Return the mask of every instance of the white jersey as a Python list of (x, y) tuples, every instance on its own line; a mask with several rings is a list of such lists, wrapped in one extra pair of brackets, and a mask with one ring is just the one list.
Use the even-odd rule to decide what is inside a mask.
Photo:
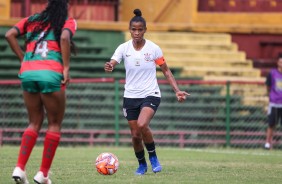
[(126, 81), (125, 86), (124, 97), (129, 98), (144, 98), (148, 96), (152, 96), (161, 97), (161, 93), (157, 82), (156, 71), (156, 65), (159, 64), (159, 65), (164, 63), (163, 53), (159, 46), (149, 40), (146, 40), (145, 44), (141, 50), (136, 51), (133, 45), (133, 41), (130, 40), (118, 46), (111, 59), (116, 60), (119, 64), (123, 59), (124, 63), (126, 72)]

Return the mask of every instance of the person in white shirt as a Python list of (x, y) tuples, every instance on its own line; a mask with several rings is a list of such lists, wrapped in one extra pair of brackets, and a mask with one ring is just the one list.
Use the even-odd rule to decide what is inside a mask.
[(155, 149), (155, 145), (152, 133), (149, 125), (151, 120), (156, 112), (161, 100), (161, 92), (157, 83), (156, 70), (156, 65), (159, 65), (164, 75), (174, 90), (178, 102), (182, 102), (186, 100), (186, 96), (191, 95), (184, 91), (180, 91), (174, 78), (164, 59), (162, 51), (159, 46), (149, 40), (143, 38), (147, 29), (145, 20), (142, 16), (142, 12), (138, 9), (134, 9), (135, 16), (130, 20), (129, 27), (132, 39), (120, 45), (115, 51), (109, 62), (106, 62), (104, 68), (106, 72), (112, 72), (117, 64), (124, 60), (124, 62), (126, 73), (126, 79), (124, 95), (123, 108), (124, 115), (128, 121), (130, 127), (134, 151), (139, 163), (139, 166), (134, 174), (139, 175), (144, 175), (147, 171), (147, 166), (143, 144), (144, 143), (149, 155), (149, 159), (152, 166), (152, 171), (155, 173), (159, 172), (163, 169), (158, 160)]

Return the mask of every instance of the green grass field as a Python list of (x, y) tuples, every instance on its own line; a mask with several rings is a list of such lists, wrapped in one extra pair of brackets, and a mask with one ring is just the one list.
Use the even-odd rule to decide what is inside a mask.
[[(149, 169), (145, 176), (135, 176), (134, 174), (137, 164), (132, 148), (118, 147), (59, 147), (51, 169), (51, 177), (53, 184), (92, 184), (97, 183), (130, 184), (145, 184), (154, 183), (165, 184), (167, 183), (174, 184), (182, 183), (193, 184), (282, 184), (282, 151), (275, 150), (269, 151), (259, 149), (253, 150), (231, 149), (189, 149), (167, 148), (158, 148), (157, 151), (160, 161), (163, 166), (163, 172), (155, 174)], [(11, 174), (17, 159), (18, 147), (4, 146), (0, 148), (0, 183), (5, 184), (14, 183), (11, 179)], [(96, 158), (102, 152), (112, 152), (119, 158), (120, 166), (116, 174), (109, 176), (103, 176), (98, 174), (94, 166), (94, 162)], [(42, 147), (35, 147), (27, 166), (27, 173), (31, 184), (32, 179), (40, 166)]]

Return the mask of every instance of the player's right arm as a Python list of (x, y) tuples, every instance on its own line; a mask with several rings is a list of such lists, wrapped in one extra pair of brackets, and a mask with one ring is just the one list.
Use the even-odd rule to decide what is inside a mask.
[(124, 44), (121, 44), (115, 51), (110, 61), (105, 63), (104, 68), (105, 72), (112, 72), (115, 66), (116, 65), (120, 63), (123, 58), (124, 46)]
[(269, 95), (272, 83), (271, 85), (272, 78), (271, 73), (272, 72), (268, 73), (267, 78), (266, 76), (266, 81), (265, 82), (267, 91), (267, 95)]
[(24, 26), (26, 22), (28, 19), (28, 17), (22, 19), (13, 27), (6, 32), (5, 37), (10, 46), (12, 50), (16, 55), (19, 59), (21, 63), (24, 57), (24, 53), (20, 46), (18, 42), (17, 37), (26, 33)]
[(111, 59), (110, 61), (105, 63), (104, 68), (105, 72), (112, 72), (116, 64), (117, 66), (118, 62), (115, 60)]

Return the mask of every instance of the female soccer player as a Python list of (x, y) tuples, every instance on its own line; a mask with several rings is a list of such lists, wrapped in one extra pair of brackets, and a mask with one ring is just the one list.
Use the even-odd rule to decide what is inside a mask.
[(152, 167), (152, 172), (160, 172), (162, 169), (157, 157), (153, 136), (149, 126), (151, 120), (156, 112), (161, 100), (160, 101), (161, 93), (157, 82), (156, 73), (156, 65), (160, 66), (163, 73), (169, 82), (173, 89), (179, 102), (183, 102), (189, 94), (184, 91), (180, 91), (174, 78), (164, 59), (163, 54), (159, 46), (150, 41), (151, 40), (144, 39), (144, 34), (147, 30), (146, 26), (146, 22), (142, 15), (141, 11), (135, 8), (134, 12), (135, 16), (130, 20), (129, 27), (132, 39), (122, 44), (117, 48), (110, 61), (105, 63), (104, 68), (106, 72), (112, 72), (116, 64), (120, 63), (123, 60), (125, 64), (126, 74), (126, 82), (125, 86), (123, 107), (124, 115), (128, 121), (130, 127), (134, 151), (139, 163), (139, 166), (134, 174), (139, 175), (144, 175), (147, 171), (147, 166), (143, 144), (144, 143), (149, 155), (149, 159)]
[[(23, 96), (26, 108), (28, 113), (29, 123), (22, 136), (21, 144), (17, 163), (12, 175), (12, 177), (16, 183), (27, 184), (28, 180), (25, 171), (25, 167), (34, 146), (43, 122), (45, 111), (46, 111), (48, 122), (48, 129), (45, 136), (44, 146), (41, 165), (39, 170), (34, 177), (34, 181), (39, 184), (51, 184), (48, 173), (50, 168), (58, 145), (60, 140), (60, 132), (65, 110), (65, 90), (66, 86), (69, 82), (69, 71), (70, 53), (74, 46), (71, 40), (76, 31), (76, 23), (74, 19), (68, 17), (68, 0), (48, 0), (48, 4), (45, 10), (40, 13), (23, 19), (17, 23), (14, 27), (7, 31), (6, 38), (11, 48), (19, 59), (21, 67), (18, 75), (21, 81), (21, 86), (23, 90)], [(24, 54), (19, 45), (16, 37), (21, 35), (25, 35), (26, 39), (25, 44), (26, 48)]]

